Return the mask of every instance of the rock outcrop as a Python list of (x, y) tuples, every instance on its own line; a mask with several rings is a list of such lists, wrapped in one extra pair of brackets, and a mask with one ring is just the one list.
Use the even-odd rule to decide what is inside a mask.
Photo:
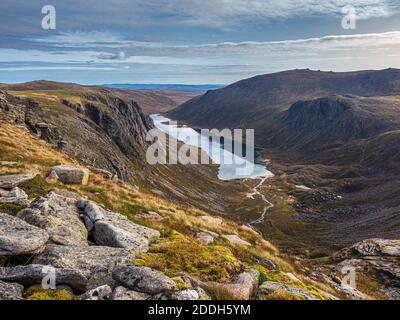
[(47, 266), (35, 264), (36, 265), (30, 265), (10, 267), (0, 267), (0, 280), (8, 282), (16, 282), (28, 287), (37, 284), (41, 284), (44, 277), (52, 272), (53, 272), (57, 283), (57, 285), (66, 285), (78, 291), (85, 291), (87, 286), (88, 281), (83, 272), (76, 269), (64, 268), (57, 268), (51, 269)]
[(43, 251), (49, 238), (47, 232), (41, 229), (31, 225), (20, 219), (6, 214), (0, 213), (0, 256), (9, 256), (33, 254), (39, 253)]
[(61, 194), (56, 191), (52, 191), (44, 197), (40, 197), (33, 201), (29, 207), (29, 208), (22, 210), (17, 216), (28, 223), (45, 230), (49, 235), (52, 242), (56, 244), (83, 246), (88, 246), (87, 240), (88, 236), (87, 230), (84, 224), (80, 219), (80, 213), (76, 206), (76, 195), (72, 194)]
[(119, 266), (126, 266), (131, 265), (135, 255), (131, 252), (123, 249), (98, 246), (86, 247), (67, 246), (55, 245), (48, 245), (43, 253), (34, 258), (33, 263), (38, 264), (50, 265), (57, 268), (66, 268), (80, 270), (88, 279), (88, 289), (93, 289), (106, 284), (111, 285), (113, 284), (112, 273), (114, 269)]

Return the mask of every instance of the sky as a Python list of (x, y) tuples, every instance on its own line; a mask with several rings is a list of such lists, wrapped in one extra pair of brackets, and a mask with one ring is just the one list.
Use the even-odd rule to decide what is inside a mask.
[[(400, 0), (106, 0), (1, 0), (0, 21), (0, 82), (10, 83), (37, 80), (49, 80), (87, 84), (124, 83), (227, 84), (256, 75), (292, 69), (309, 69), (332, 71), (347, 71), (371, 69), (400, 68)], [(42, 21), (47, 15), (41, 9), (48, 4), (55, 8), (55, 29), (43, 28)]]

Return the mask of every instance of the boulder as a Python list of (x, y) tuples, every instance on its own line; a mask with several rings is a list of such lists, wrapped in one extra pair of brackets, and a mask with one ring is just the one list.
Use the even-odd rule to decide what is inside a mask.
[(17, 187), (15, 187), (10, 191), (8, 191), (0, 189), (0, 204), (8, 204), (23, 205), (27, 205), (28, 203), (28, 196), (24, 191)]
[(210, 231), (201, 231), (196, 234), (196, 237), (199, 242), (205, 245), (208, 245), (213, 243), (215, 239), (219, 236), (218, 234)]
[(223, 223), (223, 219), (221, 218), (209, 216), (200, 216), (200, 220), (201, 219), (206, 222), (213, 224), (220, 225)]
[[(77, 205), (83, 211), (82, 215), (87, 217), (93, 224), (91, 228), (92, 237), (97, 245), (101, 245), (126, 249), (133, 250), (136, 252), (145, 251), (148, 249), (150, 243), (160, 236), (159, 231), (133, 223), (126, 217), (118, 213), (107, 210), (101, 207), (92, 201), (84, 200), (80, 200)], [(89, 226), (88, 221), (85, 225)]]
[(194, 301), (199, 300), (211, 300), (211, 299), (203, 289), (199, 287), (191, 289), (187, 289), (180, 291), (173, 295), (172, 299), (175, 300), (183, 300), (181, 301), (188, 300)]
[(1, 281), (0, 282), (0, 300), (23, 300), (22, 294), (24, 289), (25, 288), (21, 285), (14, 283), (8, 283)]
[(0, 213), (0, 256), (10, 256), (32, 254), (40, 253), (45, 249), (45, 245), (49, 238), (48, 233), (41, 229), (31, 225), (20, 219), (6, 214)]
[(48, 245), (43, 253), (33, 259), (33, 263), (38, 264), (50, 265), (57, 268), (66, 268), (77, 269), (83, 272), (88, 280), (88, 290), (93, 289), (106, 284), (113, 286), (114, 282), (112, 276), (113, 269), (119, 266), (126, 266), (131, 265), (135, 255), (131, 252), (123, 249), (97, 246), (84, 247), (53, 245)]
[(273, 293), (277, 291), (283, 291), (289, 293), (289, 294), (298, 296), (306, 300), (319, 300), (319, 298), (318, 298), (307, 291), (290, 285), (277, 282), (270, 281), (266, 281), (259, 287), (258, 291), (258, 295), (257, 299), (260, 300), (268, 300), (268, 296)]
[(73, 195), (65, 194), (60, 194), (60, 192), (52, 191), (44, 197), (40, 197), (36, 199), (30, 204), (29, 208), (25, 209), (18, 213), (18, 217), (30, 224), (40, 228), (46, 230), (50, 237), (51, 241), (57, 244), (83, 246), (88, 246), (87, 237), (88, 239), (88, 233), (84, 224), (81, 220), (79, 211), (76, 206), (76, 198), (69, 198)]
[(24, 285), (29, 287), (35, 284), (41, 284), (44, 277), (54, 271), (54, 273), (56, 280), (56, 285), (66, 285), (76, 290), (81, 291), (85, 291), (87, 286), (88, 281), (84, 274), (80, 271), (75, 269), (63, 268), (54, 268), (54, 270), (47, 269), (48, 266), (31, 264), (32, 265), (9, 267), (0, 267), (0, 280), (8, 282), (16, 282)]
[(45, 179), (47, 183), (54, 184), (58, 182), (59, 182), (59, 177), (56, 172), (57, 171), (52, 170), (46, 178), (47, 179)]
[(142, 212), (137, 214), (136, 216), (139, 218), (141, 218), (147, 220), (160, 221), (164, 220), (164, 219), (159, 213), (151, 211), (147, 212)]
[(108, 285), (104, 285), (88, 291), (82, 295), (80, 297), (81, 300), (108, 300), (110, 297), (112, 293), (112, 290), (110, 286)]
[(253, 298), (256, 296), (257, 292), (258, 285), (260, 273), (256, 269), (251, 269), (244, 272), (239, 275), (236, 281), (229, 283), (223, 283), (209, 282), (204, 285), (211, 287), (218, 287), (228, 292), (230, 296), (234, 297), (235, 299), (242, 300), (248, 300)]
[(151, 300), (154, 298), (150, 295), (145, 293), (129, 290), (121, 286), (115, 288), (110, 298), (110, 300)]
[(242, 239), (236, 235), (232, 234), (233, 235), (223, 235), (221, 236), (230, 242), (230, 243), (234, 245), (246, 246), (250, 246), (252, 245), (248, 242)]
[(89, 169), (75, 167), (68, 165), (60, 165), (58, 166), (52, 167), (49, 172), (49, 174), (51, 174), (53, 170), (57, 175), (60, 181), (65, 184), (75, 184), (86, 185), (88, 184), (89, 176)]
[(170, 294), (175, 291), (176, 291), (177, 287), (174, 281), (159, 271), (154, 270), (147, 267), (135, 267), (132, 266), (128, 267), (124, 267), (116, 268), (113, 273), (113, 276), (116, 281), (123, 286), (129, 289), (136, 291), (154, 295), (157, 294)]
[(31, 173), (25, 173), (27, 174), (22, 174), (6, 175), (0, 176), (0, 188), (5, 189), (12, 189), (16, 187), (20, 184), (26, 181), (32, 180), (37, 174)]

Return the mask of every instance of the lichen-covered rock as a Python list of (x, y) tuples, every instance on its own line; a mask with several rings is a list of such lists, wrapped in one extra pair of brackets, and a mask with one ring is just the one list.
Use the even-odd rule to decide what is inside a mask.
[(278, 291), (283, 291), (295, 297), (297, 296), (299, 299), (310, 300), (319, 300), (318, 298), (307, 291), (290, 285), (277, 282), (270, 281), (266, 281), (259, 287), (258, 292), (258, 300), (268, 300), (270, 295), (277, 292)]
[(199, 242), (205, 245), (208, 245), (213, 243), (215, 239), (219, 236), (218, 234), (210, 231), (201, 231), (196, 234), (196, 237)]
[(57, 175), (60, 181), (66, 184), (75, 184), (86, 185), (88, 184), (89, 176), (89, 170), (84, 168), (80, 168), (67, 165), (60, 165), (58, 166), (52, 167), (49, 172), (51, 172), (50, 173), (54, 171)]
[(126, 266), (131, 265), (135, 255), (131, 252), (123, 249), (98, 246), (84, 247), (53, 245), (48, 245), (43, 253), (36, 257), (34, 259), (33, 263), (38, 264), (50, 265), (57, 268), (68, 268), (77, 269), (83, 272), (88, 279), (88, 290), (107, 284), (112, 286), (114, 283), (112, 276), (112, 271), (119, 266)]
[(113, 276), (118, 283), (127, 288), (132, 290), (150, 294), (169, 294), (176, 291), (177, 287), (174, 281), (159, 271), (154, 270), (147, 267), (122, 267), (114, 269)]
[(40, 197), (34, 200), (27, 209), (22, 210), (17, 216), (28, 223), (42, 229), (46, 230), (50, 237), (51, 241), (57, 244), (83, 246), (88, 246), (87, 240), (88, 236), (87, 230), (84, 224), (81, 220), (79, 211), (75, 204), (77, 199), (73, 198), (67, 197), (68, 194), (61, 194), (56, 191), (52, 191), (44, 197)]
[(0, 213), (0, 256), (12, 256), (39, 253), (43, 251), (46, 243), (49, 238), (48, 233), (41, 229), (31, 225), (20, 219), (6, 214)]
[[(104, 209), (92, 201), (80, 200), (77, 205), (83, 211), (83, 215), (93, 223), (91, 233), (94, 240), (97, 245), (101, 245), (120, 248), (125, 248), (136, 252), (145, 251), (148, 249), (150, 243), (160, 236), (159, 231), (152, 229), (133, 223), (126, 217), (118, 213), (107, 210)], [(89, 226), (88, 221), (85, 225)]]
[(4, 175), (0, 176), (0, 188), (5, 189), (12, 189), (16, 187), (20, 184), (26, 181), (32, 180), (37, 174), (31, 173), (24, 173), (24, 174)]
[(165, 219), (158, 213), (153, 211), (148, 211), (150, 212), (142, 212), (137, 214), (136, 216), (139, 218), (141, 218), (146, 220), (161, 221)]
[(76, 269), (60, 268), (56, 268), (52, 269), (47, 266), (41, 265), (35, 265), (31, 265), (8, 267), (0, 267), (0, 280), (10, 282), (16, 282), (24, 285), (25, 286), (31, 286), (35, 284), (40, 284), (45, 276), (49, 276), (53, 273), (55, 277), (57, 285), (66, 285), (78, 291), (85, 291), (87, 286), (88, 281), (83, 272)]
[(88, 291), (82, 295), (81, 295), (80, 299), (83, 300), (108, 300), (113, 292), (110, 286), (108, 285), (104, 285), (99, 287)]
[(248, 242), (240, 238), (239, 236), (233, 234), (231, 235), (223, 235), (222, 237), (229, 241), (230, 243), (234, 245), (246, 246), (250, 246), (252, 245)]
[(191, 301), (200, 300), (211, 300), (211, 299), (203, 289), (199, 287), (195, 288), (182, 290), (173, 295), (172, 298), (174, 300), (193, 300)]
[(47, 183), (54, 184), (58, 182), (59, 181), (59, 177), (56, 172), (57, 171), (52, 170), (48, 175), (45, 180), (46, 180)]
[(115, 288), (110, 298), (110, 300), (152, 300), (153, 296), (150, 295), (145, 293), (129, 290), (124, 287), (120, 286)]
[(23, 286), (15, 283), (8, 283), (1, 281), (0, 282), (0, 300), (23, 300), (22, 294), (24, 289)]
[(28, 203), (28, 196), (24, 191), (17, 187), (16, 187), (9, 191), (8, 191), (0, 189), (0, 204), (8, 204), (23, 205), (27, 205)]

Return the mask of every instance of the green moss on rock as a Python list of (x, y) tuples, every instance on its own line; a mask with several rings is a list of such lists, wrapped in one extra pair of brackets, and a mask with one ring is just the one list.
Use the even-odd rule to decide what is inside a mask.
[(60, 290), (45, 289), (40, 285), (35, 285), (25, 290), (23, 295), (25, 299), (30, 300), (74, 300), (73, 296), (69, 291), (64, 289)]

